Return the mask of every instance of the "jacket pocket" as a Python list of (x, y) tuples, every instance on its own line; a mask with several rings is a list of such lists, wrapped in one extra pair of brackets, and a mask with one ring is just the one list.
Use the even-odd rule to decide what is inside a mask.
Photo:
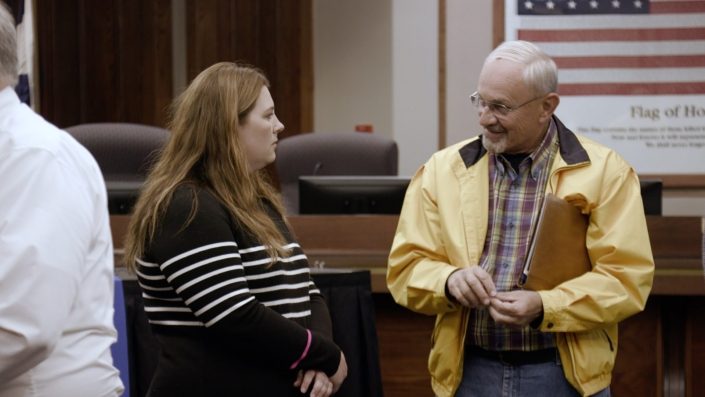
[(452, 313), (444, 313), (437, 316), (436, 323), (432, 335), (431, 342), (432, 346), (428, 361), (428, 368), (432, 378), (445, 387), (449, 387), (458, 381), (459, 374), (462, 373), (463, 339), (461, 333), (463, 331), (462, 322), (462, 316), (464, 312), (454, 312)]
[(585, 383), (599, 377), (602, 377), (612, 372), (615, 363), (617, 347), (616, 340), (616, 326), (611, 326), (607, 328), (566, 334), (571, 353), (573, 357), (574, 373), (577, 379), (581, 383)]

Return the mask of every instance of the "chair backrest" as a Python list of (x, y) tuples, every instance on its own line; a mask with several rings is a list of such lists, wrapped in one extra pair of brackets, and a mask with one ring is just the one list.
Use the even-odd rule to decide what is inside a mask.
[(277, 156), (275, 164), (283, 198), (288, 213), (297, 214), (299, 209), (298, 178), (303, 175), (398, 175), (398, 148), (396, 142), (391, 139), (371, 134), (358, 132), (342, 133), (326, 133), (318, 132), (295, 135), (282, 140), (278, 143)]
[(168, 130), (162, 128), (138, 124), (126, 123), (94, 123), (69, 127), (65, 130), (87, 148), (96, 160), (101, 170), (106, 184), (108, 196), (108, 208), (111, 214), (126, 214), (130, 212), (136, 201), (145, 178), (152, 164), (156, 159), (159, 152), (167, 141), (169, 134)]
[(106, 181), (143, 180), (158, 152), (162, 148), (169, 136), (168, 130), (152, 126), (128, 123), (94, 123), (77, 125), (65, 129), (70, 134), (91, 152), (99, 165)]

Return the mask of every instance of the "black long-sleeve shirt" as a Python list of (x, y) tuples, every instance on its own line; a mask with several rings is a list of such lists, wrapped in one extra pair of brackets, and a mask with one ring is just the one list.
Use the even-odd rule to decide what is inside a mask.
[[(331, 376), (339, 366), (340, 351), (331, 340), (330, 319), (323, 299), (311, 278), (307, 259), (300, 246), (293, 239), (279, 215), (265, 202), (265, 207), (284, 233), (292, 255), (272, 262), (265, 247), (256, 241), (232, 219), (223, 205), (208, 190), (182, 186), (176, 191), (152, 243), (148, 246), (142, 259), (138, 260), (137, 275), (143, 294), (147, 316), (162, 350), (157, 370), (150, 391), (151, 396), (169, 395), (290, 396), (300, 395), (293, 385), (297, 369), (320, 369)], [(198, 203), (194, 211), (192, 203), (195, 194)]]

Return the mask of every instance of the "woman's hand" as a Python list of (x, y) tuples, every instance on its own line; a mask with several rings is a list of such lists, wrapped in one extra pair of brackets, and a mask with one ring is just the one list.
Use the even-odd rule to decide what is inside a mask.
[(338, 369), (334, 375), (330, 379), (333, 385), (333, 392), (337, 392), (340, 387), (347, 376), (347, 372), (348, 370), (346, 360), (344, 355), (341, 350), (341, 357)]
[(334, 391), (334, 385), (324, 372), (310, 369), (308, 370), (299, 370), (294, 386), (298, 388), (302, 394), (305, 394), (310, 386), (310, 397), (330, 397)]

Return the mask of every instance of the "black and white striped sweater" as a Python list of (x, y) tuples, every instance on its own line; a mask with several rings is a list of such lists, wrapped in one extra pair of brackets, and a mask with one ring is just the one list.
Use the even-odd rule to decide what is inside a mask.
[[(315, 368), (332, 375), (338, 367), (340, 352), (331, 340), (330, 319), (323, 299), (311, 278), (307, 259), (300, 246), (295, 242), (279, 216), (270, 206), (266, 207), (289, 241), (290, 257), (277, 259), (273, 264), (264, 246), (255, 241), (233, 221), (226, 210), (208, 190), (182, 186), (176, 192), (154, 239), (145, 251), (144, 257), (138, 261), (137, 274), (142, 291), (146, 314), (154, 332), (162, 345), (162, 357), (167, 354), (170, 360), (160, 359), (152, 390), (163, 390), (162, 395), (183, 391), (198, 383), (198, 389), (191, 389), (190, 393), (230, 393), (230, 386), (236, 383), (241, 394), (249, 383), (258, 388), (260, 375), (268, 375), (267, 384), (286, 390), (283, 385), (273, 385), (272, 380), (280, 376), (288, 388), (294, 389), (289, 382), (297, 369)], [(233, 368), (211, 368), (203, 362), (233, 363)], [(195, 194), (198, 205), (192, 215), (192, 203)], [(201, 380), (205, 375), (209, 380), (205, 389)]]

